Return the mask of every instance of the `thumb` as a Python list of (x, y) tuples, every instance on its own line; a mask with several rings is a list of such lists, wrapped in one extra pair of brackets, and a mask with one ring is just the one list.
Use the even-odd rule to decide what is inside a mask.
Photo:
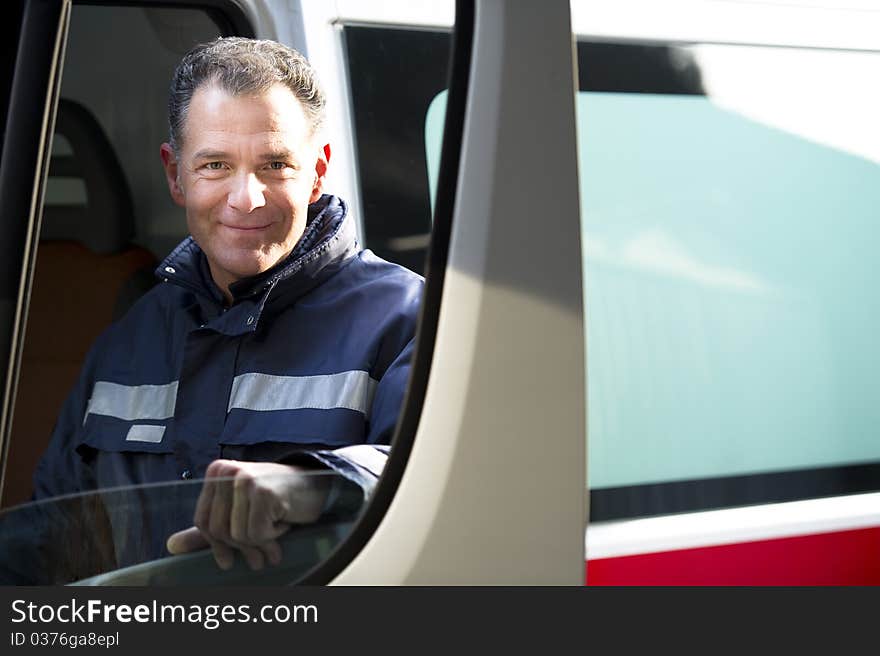
[(207, 548), (210, 544), (197, 527), (190, 527), (190, 528), (174, 533), (167, 539), (166, 546), (169, 552), (173, 555), (177, 555)]

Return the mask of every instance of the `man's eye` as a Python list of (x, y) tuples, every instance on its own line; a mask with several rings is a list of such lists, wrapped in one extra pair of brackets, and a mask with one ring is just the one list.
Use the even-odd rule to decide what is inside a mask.
[(269, 163), (269, 168), (273, 170), (281, 170), (285, 168), (287, 166), (285, 162), (279, 161), (274, 161)]
[(208, 170), (222, 170), (223, 168), (223, 163), (218, 161), (213, 161), (215, 162), (209, 162), (205, 165)]

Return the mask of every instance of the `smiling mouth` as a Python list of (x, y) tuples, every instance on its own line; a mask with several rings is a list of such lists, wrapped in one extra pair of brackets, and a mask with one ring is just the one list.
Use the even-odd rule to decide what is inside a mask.
[(236, 231), (245, 232), (254, 232), (264, 230), (272, 225), (271, 223), (263, 225), (255, 226), (239, 226), (227, 224), (220, 224), (225, 227)]

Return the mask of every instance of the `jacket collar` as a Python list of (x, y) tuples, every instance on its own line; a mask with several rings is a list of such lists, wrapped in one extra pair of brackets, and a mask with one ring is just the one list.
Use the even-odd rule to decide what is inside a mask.
[[(258, 316), (270, 301), (283, 298), (288, 301), (305, 293), (338, 270), (339, 266), (355, 255), (358, 249), (355, 225), (343, 200), (335, 196), (325, 194), (309, 207), (306, 229), (291, 253), (270, 269), (260, 274), (237, 281), (230, 286), (233, 297), (233, 307), (247, 301), (257, 304), (255, 310)], [(223, 295), (212, 279), (205, 254), (190, 235), (175, 248), (156, 270), (156, 275), (196, 294), (201, 304), (213, 305), (218, 311), (224, 303)]]

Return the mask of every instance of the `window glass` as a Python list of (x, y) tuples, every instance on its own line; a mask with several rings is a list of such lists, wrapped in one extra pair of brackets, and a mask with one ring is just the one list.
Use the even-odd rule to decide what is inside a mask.
[[(878, 107), (877, 94), (860, 83), (879, 60), (870, 54), (727, 46), (617, 47), (634, 63), (641, 58), (657, 74), (649, 85), (625, 74), (615, 80), (588, 73), (609, 46), (581, 44), (578, 55), (585, 78), (599, 88), (577, 96), (588, 343), (589, 481), (595, 491), (593, 513), (615, 515), (651, 513), (879, 488), (880, 479), (870, 475), (880, 457), (874, 429), (878, 416), (871, 398), (870, 372), (879, 354), (870, 346), (879, 308), (871, 299), (872, 208), (877, 204), (878, 152), (869, 117)], [(633, 486), (642, 486), (645, 502), (633, 502)], [(671, 497), (689, 495), (686, 505)]]
[(880, 416), (872, 394), (872, 371), (879, 362), (872, 338), (880, 307), (870, 299), (874, 209), (880, 199), (878, 162), (820, 138), (826, 120), (819, 98), (803, 98), (803, 112), (818, 112), (816, 125), (786, 127), (787, 106), (769, 120), (724, 106), (710, 97), (644, 94), (580, 93), (578, 100), (584, 229), (590, 379), (591, 479), (596, 488), (880, 460), (880, 449), (874, 429)]
[[(70, 495), (21, 505), (0, 511), (0, 585), (57, 585), (75, 583), (81, 585), (283, 585), (292, 583), (325, 557), (348, 532), (362, 501), (354, 495), (336, 506), (337, 510), (298, 524), (278, 539), (280, 557), (279, 563), (254, 570), (240, 557), (227, 569), (219, 569), (210, 551), (202, 550), (173, 558), (155, 558), (154, 542), (164, 543), (168, 536), (161, 522), (142, 521), (143, 517), (172, 519), (181, 515), (192, 516), (203, 488), (203, 481), (179, 481), (174, 482), (116, 488)], [(307, 474), (308, 484), (316, 488), (328, 488), (347, 484), (338, 474), (322, 471)], [(217, 489), (233, 487), (234, 479), (218, 478), (209, 483)], [(265, 477), (259, 482), (268, 487), (285, 483), (276, 477)]]
[[(880, 489), (880, 447), (875, 430), (879, 417), (872, 380), (880, 355), (873, 343), (880, 310), (872, 292), (873, 255), (880, 235), (872, 226), (880, 195), (880, 137), (873, 127), (880, 97), (868, 80), (880, 62), (875, 53), (712, 45), (666, 46), (578, 42), (579, 92), (577, 96), (588, 364), (588, 457), (592, 521), (866, 491)], [(434, 100), (425, 123), (428, 170), (435, 176), (444, 101), (442, 92)]]
[(429, 106), (425, 120), (424, 136), (426, 153), (426, 162), (429, 179), (430, 191), (430, 198), (432, 211), (436, 200), (437, 182), (439, 174), (440, 156), (447, 101), (448, 91), (444, 89), (434, 97)]
[(350, 84), (364, 219), (365, 244), (381, 256), (419, 272), (423, 269), (430, 231), (433, 193), (429, 193), (429, 184), (435, 184), (436, 168), (429, 173), (428, 167), (438, 162), (443, 130), (442, 116), (434, 108), (436, 138), (433, 149), (426, 149), (425, 122), (436, 96), (447, 86), (450, 35), (446, 30), (346, 25), (344, 29)]

